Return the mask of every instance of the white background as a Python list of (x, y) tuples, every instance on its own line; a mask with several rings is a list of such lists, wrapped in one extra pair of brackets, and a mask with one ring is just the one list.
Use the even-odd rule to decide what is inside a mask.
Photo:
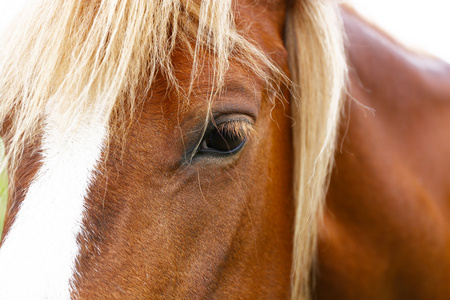
[[(429, 52), (450, 62), (450, 0), (346, 0), (354, 6), (366, 17), (370, 20), (375, 22), (398, 39), (408, 46)], [(0, 0), (0, 32), (13, 18), (17, 13), (29, 0)]]
[(450, 63), (450, 0), (346, 0), (351, 4), (364, 16), (375, 23), (408, 46), (414, 49), (423, 50), (441, 58)]
[(3, 32), (4, 29), (24, 6), (30, 0), (0, 0), (0, 32)]

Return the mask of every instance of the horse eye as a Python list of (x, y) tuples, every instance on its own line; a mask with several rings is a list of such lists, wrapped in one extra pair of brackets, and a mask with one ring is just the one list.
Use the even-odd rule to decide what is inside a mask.
[(226, 125), (217, 127), (211, 130), (206, 134), (201, 143), (198, 152), (201, 153), (208, 153), (222, 155), (230, 154), (234, 154), (238, 152), (244, 145), (247, 139), (241, 134), (240, 134), (235, 130), (229, 129)]

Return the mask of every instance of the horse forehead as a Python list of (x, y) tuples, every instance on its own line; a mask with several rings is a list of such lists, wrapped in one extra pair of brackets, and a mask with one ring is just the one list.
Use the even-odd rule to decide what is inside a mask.
[[(142, 95), (144, 99), (144, 114), (141, 121), (150, 121), (165, 120), (165, 122), (152, 122), (153, 126), (164, 126), (160, 124), (170, 122), (183, 122), (182, 119), (201, 118), (205, 117), (212, 88), (211, 76), (214, 72), (214, 59), (208, 51), (201, 53), (202, 65), (195, 75), (195, 82), (192, 84), (192, 60), (185, 49), (176, 47), (172, 55), (172, 62), (174, 74), (183, 91), (193, 88), (194, 92), (189, 95), (189, 99), (180, 99), (186, 95), (175, 92), (168, 84), (164, 76), (160, 74), (148, 94)], [(273, 61), (280, 66), (283, 70), (287, 71), (287, 53), (283, 42), (284, 22), (286, 7), (286, 1), (264, 0), (266, 1), (243, 0), (245, 1), (236, 1), (233, 7), (236, 26), (240, 34), (256, 45)], [(224, 94), (213, 102), (221, 106), (227, 105), (230, 109), (240, 106), (246, 106), (244, 110), (259, 109), (260, 105), (261, 95), (264, 91), (265, 85), (260, 79), (252, 75), (245, 66), (231, 59), (225, 77)], [(191, 109), (180, 111), (180, 103), (188, 103)]]
[(238, 30), (244, 37), (257, 44), (258, 48), (265, 52), (267, 56), (288, 74), (287, 59), (287, 52), (284, 43), (284, 33), (287, 5), (287, 1), (273, 0), (256, 1), (252, 0), (239, 1), (235, 9), (235, 14), (236, 26)]
[[(235, 6), (235, 18), (238, 29), (250, 28), (252, 31), (277, 33), (277, 35), (282, 36), (284, 30), (286, 10), (287, 8), (286, 1), (274, 0), (259, 1), (249, 0), (239, 1), (239, 4)], [(274, 39), (273, 35), (269, 38)]]
[(238, 1), (236, 8), (237, 12), (236, 19), (238, 23), (244, 21), (252, 21), (259, 24), (263, 27), (268, 24), (272, 25), (281, 33), (283, 32), (284, 28), (286, 8), (287, 8), (287, 0), (261, 0), (257, 1), (253, 0), (245, 0), (243, 1)]
[[(211, 83), (210, 73), (205, 67), (193, 84), (193, 92), (186, 98), (187, 94), (174, 91), (167, 88), (167, 82), (161, 77), (161, 84), (157, 84), (144, 96), (143, 109), (139, 122), (151, 123), (153, 127), (157, 128), (159, 126), (161, 130), (170, 124), (175, 128), (186, 123), (203, 123), (208, 113), (208, 108), (211, 106), (213, 112), (228, 113), (232, 113), (238, 111), (257, 117), (266, 87), (264, 83), (250, 74), (239, 65), (230, 64), (230, 70), (226, 73), (224, 86), (221, 93), (210, 102), (213, 86)], [(182, 76), (178, 76), (179, 83), (181, 83), (183, 88), (189, 88), (191, 77), (191, 68), (182, 69), (181, 68), (176, 71), (184, 71)]]

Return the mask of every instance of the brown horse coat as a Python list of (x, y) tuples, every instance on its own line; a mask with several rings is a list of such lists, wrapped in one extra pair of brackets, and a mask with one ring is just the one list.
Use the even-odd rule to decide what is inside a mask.
[(438, 59), (419, 55), (411, 52), (365, 21), (348, 8), (342, 8), (342, 14), (348, 39), (347, 46), (350, 75), (349, 90), (350, 94), (341, 128), (341, 138), (326, 204), (324, 223), (320, 236), (319, 249), (319, 270), (316, 289), (317, 299), (378, 299), (450, 299), (450, 257), (450, 178), (448, 174), (450, 167), (450, 66)]

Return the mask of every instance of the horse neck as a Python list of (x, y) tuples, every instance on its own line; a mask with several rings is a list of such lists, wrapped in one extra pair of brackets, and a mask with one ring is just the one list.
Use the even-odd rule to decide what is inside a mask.
[[(348, 87), (349, 95), (342, 124), (335, 165), (326, 202), (324, 225), (321, 229), (319, 241), (319, 276), (317, 286), (318, 299), (367, 299), (372, 298), (383, 299), (399, 297), (391, 288), (395, 286), (395, 291), (410, 290), (409, 282), (421, 282), (422, 294), (413, 296), (422, 299), (430, 298), (427, 290), (446, 295), (435, 290), (436, 282), (428, 282), (429, 272), (421, 272), (423, 265), (428, 270), (435, 270), (448, 263), (445, 256), (426, 255), (434, 251), (429, 241), (446, 244), (444, 230), (448, 230), (443, 220), (448, 219), (447, 194), (450, 145), (448, 141), (448, 129), (450, 125), (450, 89), (446, 83), (450, 80), (450, 66), (435, 58), (417, 54), (401, 45), (345, 7), (342, 11), (347, 37), (347, 49), (350, 73)], [(421, 249), (415, 252), (410, 249)]]
[[(343, 6), (342, 11), (347, 37), (347, 50), (350, 70), (348, 87), (349, 95), (345, 109), (345, 116), (342, 122), (338, 150), (336, 157), (337, 163), (326, 205), (348, 203), (357, 212), (361, 211), (360, 203), (355, 203), (353, 197), (345, 197), (342, 188), (346, 184), (353, 195), (358, 185), (363, 192), (366, 187), (366, 193), (361, 195), (362, 199), (369, 199), (371, 194), (379, 194), (383, 189), (374, 188), (377, 182), (383, 183), (386, 189), (398, 175), (398, 164), (408, 166), (405, 172), (414, 177), (423, 172), (427, 172), (434, 161), (439, 157), (438, 153), (446, 151), (449, 147), (446, 136), (450, 118), (450, 65), (434, 57), (421, 55), (405, 47), (374, 26), (364, 20), (349, 8)], [(373, 176), (373, 184), (365, 183), (361, 184), (361, 178), (355, 170), (363, 172), (369, 176)], [(361, 161), (349, 160), (348, 153), (352, 154)], [(347, 170), (349, 177), (343, 176), (342, 170)], [(418, 187), (410, 186), (410, 190), (415, 191)], [(427, 188), (432, 189), (433, 182)], [(442, 158), (443, 164), (448, 159)], [(428, 180), (436, 176), (432, 175)], [(437, 153), (435, 147), (439, 149)]]
[[(404, 96), (414, 96), (414, 100), (408, 97), (408, 101), (417, 101), (421, 103), (424, 95), (430, 98), (447, 101), (450, 96), (450, 87), (447, 83), (450, 77), (450, 65), (439, 59), (426, 54), (420, 53), (401, 44), (379, 28), (365, 20), (349, 7), (343, 6), (341, 10), (347, 36), (347, 50), (351, 75), (354, 81), (375, 93), (379, 93), (378, 98), (391, 99), (405, 99)], [(409, 95), (405, 93), (406, 85)], [(362, 103), (368, 105), (372, 103)]]

